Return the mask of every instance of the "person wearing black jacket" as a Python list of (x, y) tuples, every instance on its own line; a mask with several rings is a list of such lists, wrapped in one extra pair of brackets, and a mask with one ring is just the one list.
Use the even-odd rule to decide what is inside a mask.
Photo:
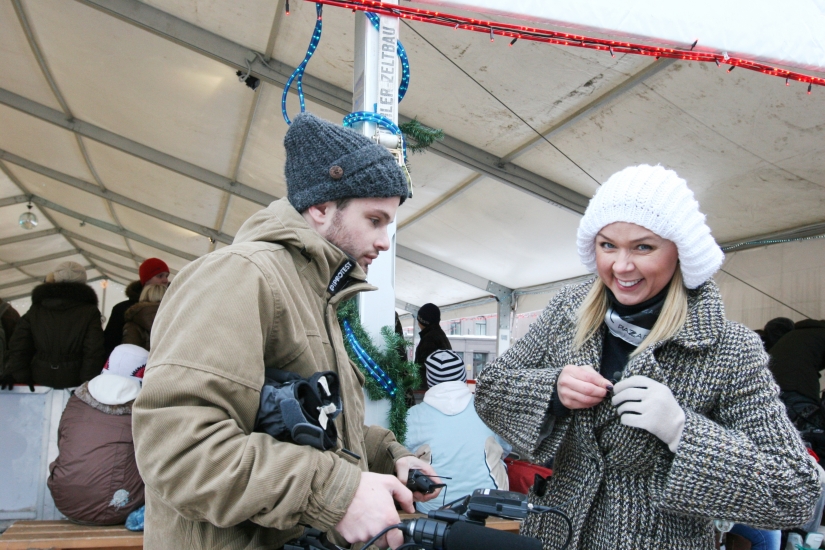
[(782, 393), (795, 392), (814, 401), (819, 401), (820, 391), (820, 373), (825, 367), (825, 321), (806, 319), (796, 323), (794, 329), (781, 337), (769, 351), (771, 358), (769, 367)]
[(143, 286), (140, 281), (132, 281), (125, 289), (127, 300), (114, 305), (110, 313), (108, 322), (104, 331), (105, 345), (106, 356), (109, 356), (116, 346), (122, 343), (125, 320), (125, 312), (132, 306), (138, 303)]
[(100, 311), (97, 306), (97, 296), (92, 288), (86, 285), (86, 273), (84, 267), (74, 262), (65, 262), (46, 278), (46, 283), (36, 287), (32, 294), (32, 306), (20, 320), (9, 343), (9, 356), (4, 375), (13, 378), (16, 383), (41, 385), (59, 389), (75, 387), (95, 377), (104, 366), (103, 334)]
[(428, 388), (426, 382), (426, 360), (429, 355), (438, 350), (451, 350), (452, 348), (447, 336), (440, 326), (441, 313), (439, 308), (434, 304), (429, 303), (422, 305), (418, 312), (418, 322), (419, 326), (422, 330), (419, 332), (420, 340), (415, 353), (415, 363), (419, 365), (420, 378), (422, 382), (420, 389), (426, 390)]

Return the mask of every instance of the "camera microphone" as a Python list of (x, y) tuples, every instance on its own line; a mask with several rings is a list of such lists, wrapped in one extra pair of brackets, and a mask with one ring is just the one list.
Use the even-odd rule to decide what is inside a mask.
[(404, 532), (411, 541), (428, 550), (542, 550), (542, 543), (537, 539), (486, 527), (464, 521), (458, 521), (451, 523), (424, 518), (418, 518), (404, 522)]

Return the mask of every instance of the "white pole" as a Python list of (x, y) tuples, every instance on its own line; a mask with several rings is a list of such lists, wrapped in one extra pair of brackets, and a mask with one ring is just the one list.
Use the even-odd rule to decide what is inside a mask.
[[(397, 96), (400, 79), (400, 62), (396, 55), (399, 26), (398, 18), (381, 16), (378, 31), (363, 12), (357, 12), (355, 19), (355, 47), (353, 111), (366, 111), (380, 114), (398, 124), (398, 105)], [(359, 300), (361, 320), (365, 329), (379, 345), (384, 343), (379, 330), (386, 325), (394, 329), (395, 295), (395, 268), (396, 224), (392, 223), (389, 228), (390, 250), (381, 253), (369, 268), (368, 281), (380, 290), (361, 294)], [(387, 416), (389, 401), (372, 402), (367, 398), (365, 423), (388, 426)], [(392, 142), (391, 134), (367, 122), (355, 125), (354, 129), (381, 143)], [(387, 3), (397, 4), (398, 0), (391, 0)]]

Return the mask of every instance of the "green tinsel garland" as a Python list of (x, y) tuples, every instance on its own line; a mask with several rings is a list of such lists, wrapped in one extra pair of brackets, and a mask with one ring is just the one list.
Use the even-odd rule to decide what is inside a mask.
[(398, 353), (399, 348), (406, 348), (411, 345), (402, 337), (396, 334), (391, 327), (385, 326), (380, 329), (385, 345), (383, 349), (379, 349), (362, 326), (355, 298), (351, 299), (341, 305), (338, 309), (338, 319), (343, 334), (343, 320), (348, 321), (353, 332), (360, 345), (394, 382), (399, 389), (392, 399), (369, 373), (365, 371), (346, 338), (343, 339), (350, 359), (364, 372), (367, 393), (371, 400), (389, 399), (391, 404), (388, 420), (390, 429), (400, 443), (404, 443), (407, 430), (406, 423), (407, 409), (405, 398), (408, 389), (419, 387), (420, 381), (418, 365), (412, 362), (402, 360)]
[(421, 152), (429, 148), (435, 141), (444, 139), (444, 134), (443, 130), (431, 128), (423, 125), (416, 118), (400, 125), (399, 126), (407, 141), (407, 150), (413, 153)]

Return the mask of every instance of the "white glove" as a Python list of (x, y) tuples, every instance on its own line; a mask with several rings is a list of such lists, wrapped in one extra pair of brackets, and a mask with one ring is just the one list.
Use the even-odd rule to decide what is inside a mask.
[(643, 429), (654, 435), (667, 444), (670, 450), (675, 453), (681, 438), (685, 422), (685, 414), (667, 386), (644, 376), (637, 375), (620, 381), (614, 387), (614, 395), (611, 401), (621, 418), (621, 423), (627, 426)]

